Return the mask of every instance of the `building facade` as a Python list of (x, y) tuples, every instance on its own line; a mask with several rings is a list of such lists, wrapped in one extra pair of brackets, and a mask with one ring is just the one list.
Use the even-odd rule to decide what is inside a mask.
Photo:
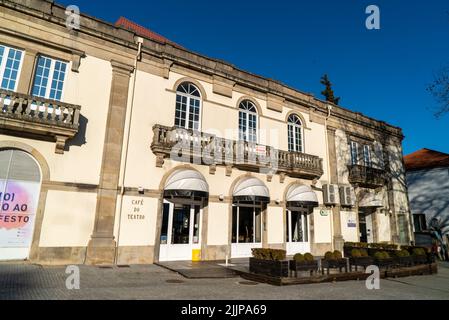
[(0, 0), (0, 178), (2, 189), (0, 223), (0, 260), (24, 259), (45, 264), (135, 264), (174, 260), (190, 260), (195, 249), (204, 261), (250, 256), (252, 247), (284, 248), (290, 254), (305, 252), (321, 255), (330, 250), (341, 249), (345, 241), (410, 243), (412, 236), (402, 157), (402, 131), (398, 128), (322, 101), (277, 82), (248, 73), (229, 64), (196, 54), (130, 22), (112, 25), (81, 14), (79, 28), (67, 28), (67, 9), (50, 1)]
[(431, 229), (438, 230), (441, 236), (443, 241), (449, 245), (449, 154), (427, 149), (423, 149), (404, 157), (405, 163), (411, 211), (413, 215), (413, 222), (414, 232), (419, 233), (425, 232)]

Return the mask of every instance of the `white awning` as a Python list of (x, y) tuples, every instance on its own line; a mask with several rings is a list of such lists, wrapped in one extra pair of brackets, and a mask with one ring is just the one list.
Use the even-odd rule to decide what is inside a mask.
[(235, 188), (233, 194), (234, 198), (240, 199), (244, 199), (249, 201), (252, 200), (268, 202), (270, 198), (269, 191), (265, 184), (260, 180), (256, 178), (251, 177), (243, 180), (238, 183)]
[(365, 194), (364, 194), (358, 204), (359, 208), (379, 208), (384, 207), (382, 193), (370, 192)]
[(288, 206), (293, 206), (297, 207), (306, 206), (319, 206), (318, 198), (316, 194), (311, 187), (304, 185), (296, 184), (291, 187), (288, 191), (286, 199)]
[(167, 180), (165, 186), (164, 191), (167, 192), (175, 191), (173, 192), (184, 191), (190, 191), (204, 193), (208, 193), (209, 191), (208, 185), (205, 179), (202, 174), (196, 171), (192, 170), (184, 169), (180, 169), (171, 174)]

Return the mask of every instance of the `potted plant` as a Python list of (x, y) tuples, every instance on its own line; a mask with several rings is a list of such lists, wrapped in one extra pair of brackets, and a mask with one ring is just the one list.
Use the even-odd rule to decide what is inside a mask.
[(412, 266), (414, 262), (413, 259), (413, 258), (408, 251), (403, 249), (396, 252), (396, 260), (398, 265), (403, 267), (407, 267)]
[(258, 274), (276, 277), (288, 277), (289, 267), (289, 263), (286, 259), (286, 250), (268, 249), (252, 249), (253, 256), (250, 260), (249, 266), (250, 268), (250, 272)]
[(394, 261), (390, 256), (388, 252), (384, 251), (379, 251), (374, 254), (374, 259), (375, 265), (376, 265), (380, 268), (384, 268), (388, 269), (389, 268), (393, 265)]
[(318, 261), (315, 260), (313, 255), (309, 253), (303, 254), (297, 253), (289, 263), (291, 272), (295, 272), (295, 277), (297, 277), (298, 271), (309, 271), (311, 275), (318, 270)]
[(414, 263), (418, 265), (422, 264), (426, 264), (428, 263), (428, 259), (426, 251), (424, 248), (416, 247), (412, 249), (412, 254)]
[(347, 264), (347, 260), (342, 257), (342, 253), (341, 252), (336, 250), (337, 251), (331, 252), (326, 252), (324, 259), (321, 260), (321, 266), (323, 275), (324, 273), (324, 269), (328, 270), (327, 271), (328, 276), (330, 272), (330, 268), (339, 269), (340, 274), (341, 273), (343, 268), (345, 269), (345, 272), (348, 272)]
[(368, 249), (368, 245), (367, 243), (353, 242), (345, 242), (344, 247), (344, 254), (347, 258), (348, 257), (351, 255), (351, 252), (353, 249), (366, 250)]
[(352, 271), (352, 267), (355, 266), (355, 271), (357, 271), (358, 266), (360, 266), (366, 269), (369, 266), (374, 264), (374, 259), (368, 255), (368, 253), (366, 249), (353, 249), (350, 254), (350, 259), (349, 257), (350, 265), (350, 271)]

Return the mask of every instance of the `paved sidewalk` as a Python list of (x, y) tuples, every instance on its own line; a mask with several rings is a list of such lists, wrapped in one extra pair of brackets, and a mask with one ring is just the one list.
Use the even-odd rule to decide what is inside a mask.
[(449, 300), (449, 264), (441, 264), (438, 275), (385, 280), (381, 280), (381, 290), (371, 291), (367, 290), (363, 281), (356, 281), (328, 284), (323, 284), (281, 287), (275, 287), (263, 284), (254, 285), (239, 278), (221, 279), (185, 279), (181, 275), (155, 265), (143, 266), (133, 266), (129, 268), (113, 268), (109, 269), (94, 267), (80, 266), (81, 282), (81, 290), (67, 290), (65, 284), (67, 276), (64, 267), (45, 267), (30, 265), (0, 264), (0, 299), (35, 299), (39, 300), (50, 299), (162, 299), (187, 299), (197, 300), (212, 299), (216, 300), (229, 299), (273, 300), (278, 299), (388, 299), (442, 299)]

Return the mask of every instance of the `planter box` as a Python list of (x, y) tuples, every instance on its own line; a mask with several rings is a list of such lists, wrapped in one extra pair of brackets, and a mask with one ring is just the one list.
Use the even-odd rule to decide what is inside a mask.
[(261, 260), (253, 258), (250, 258), (249, 268), (252, 273), (270, 276), (277, 277), (288, 277), (289, 267), (289, 261), (283, 261)]
[(347, 260), (346, 259), (332, 260), (328, 260), (322, 259), (321, 262), (322, 275), (324, 272), (325, 268), (327, 271), (328, 276), (329, 275), (331, 267), (333, 269), (339, 269), (340, 274), (344, 268), (345, 272), (348, 272), (347, 264)]
[(393, 257), (388, 259), (374, 259), (374, 264), (380, 268), (384, 268), (388, 269), (394, 266), (395, 264)]
[(409, 267), (414, 265), (414, 261), (412, 256), (407, 256), (409, 257), (395, 257), (395, 261), (398, 266), (403, 267)]
[(295, 260), (291, 260), (289, 263), (290, 269), (290, 271), (295, 272), (295, 277), (297, 277), (297, 272), (300, 271), (309, 271), (312, 276), (313, 274), (313, 273), (318, 271), (318, 261), (309, 261), (299, 262)]
[(421, 265), (426, 264), (428, 263), (428, 259), (427, 255), (418, 256), (414, 255), (413, 258), (414, 264), (417, 265)]
[(374, 265), (374, 259), (371, 257), (351, 257), (350, 259), (349, 257), (350, 265), (350, 271), (352, 271), (352, 270), (353, 265), (355, 268), (355, 270), (356, 272), (359, 266), (365, 268), (366, 268), (371, 265)]

